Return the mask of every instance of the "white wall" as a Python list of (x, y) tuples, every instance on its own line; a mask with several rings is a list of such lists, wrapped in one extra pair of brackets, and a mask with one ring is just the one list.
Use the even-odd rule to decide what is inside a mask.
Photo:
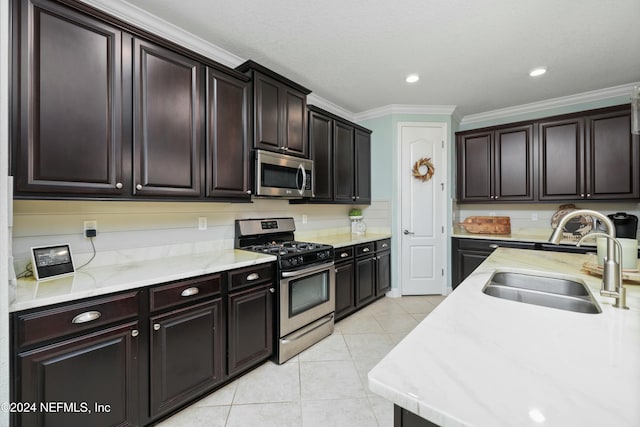
[[(0, 273), (0, 322), (0, 403), (9, 402), (9, 326), (8, 303), (9, 295), (7, 290), (9, 289), (8, 280), (10, 247), (9, 246), (9, 215), (11, 203), (8, 180), (9, 118), (8, 82), (9, 62), (9, 1), (0, 1)], [(9, 426), (9, 413), (0, 410), (0, 426)]]

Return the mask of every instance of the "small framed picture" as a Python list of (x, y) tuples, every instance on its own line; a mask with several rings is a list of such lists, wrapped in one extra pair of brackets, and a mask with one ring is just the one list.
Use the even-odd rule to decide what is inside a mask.
[(46, 280), (53, 279), (74, 274), (75, 269), (69, 244), (61, 244), (59, 245), (51, 246), (31, 247), (31, 253), (33, 272), (36, 280)]

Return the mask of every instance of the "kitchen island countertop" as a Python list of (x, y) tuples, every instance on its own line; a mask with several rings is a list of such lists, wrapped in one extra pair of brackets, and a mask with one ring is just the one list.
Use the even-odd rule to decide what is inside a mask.
[[(588, 255), (499, 248), (380, 362), (368, 374), (370, 390), (440, 426), (582, 426), (601, 426), (632, 427), (640, 424), (640, 285), (627, 285), (629, 311), (612, 307), (613, 299), (599, 296), (600, 279), (580, 270)], [(482, 293), (482, 288), (494, 271), (498, 268), (541, 271), (574, 276), (585, 282), (602, 309), (601, 314), (582, 314), (499, 299)]]
[(19, 279), (15, 291), (15, 298), (10, 301), (9, 311), (12, 312), (117, 292), (189, 278), (268, 262), (277, 261), (275, 256), (234, 249), (222, 249), (220, 250), (187, 255), (166, 257), (105, 266), (94, 267), (88, 266), (77, 271), (74, 275), (53, 280), (37, 281), (33, 278)]

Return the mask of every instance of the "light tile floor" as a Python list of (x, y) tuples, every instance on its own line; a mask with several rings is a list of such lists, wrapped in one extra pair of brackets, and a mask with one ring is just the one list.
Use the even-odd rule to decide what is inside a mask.
[(393, 427), (393, 404), (369, 391), (367, 384), (367, 374), (389, 351), (398, 342), (422, 320), (443, 300), (444, 296), (412, 296), (397, 298), (383, 298), (337, 323), (333, 334), (282, 365), (278, 365), (269, 361), (226, 386), (195, 403), (158, 425), (162, 427), (237, 426), (242, 427), (287, 426), (296, 427), (331, 426), (368, 427)]

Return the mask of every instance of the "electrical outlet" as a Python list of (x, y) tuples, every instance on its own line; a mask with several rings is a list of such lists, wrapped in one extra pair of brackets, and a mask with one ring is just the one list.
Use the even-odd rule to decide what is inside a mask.
[[(84, 230), (83, 234), (85, 238), (94, 237), (97, 235), (97, 221), (95, 220), (87, 220), (89, 221), (84, 221), (83, 226), (83, 230)], [(93, 230), (93, 232), (89, 232), (89, 230)]]
[(198, 220), (198, 229), (201, 230), (207, 230), (207, 218), (205, 217), (199, 217)]
[(308, 216), (304, 214), (302, 216), (302, 222), (303, 224), (307, 224), (308, 220)]
[(538, 221), (538, 214), (536, 213), (532, 213), (531, 216), (531, 220), (534, 221)]

